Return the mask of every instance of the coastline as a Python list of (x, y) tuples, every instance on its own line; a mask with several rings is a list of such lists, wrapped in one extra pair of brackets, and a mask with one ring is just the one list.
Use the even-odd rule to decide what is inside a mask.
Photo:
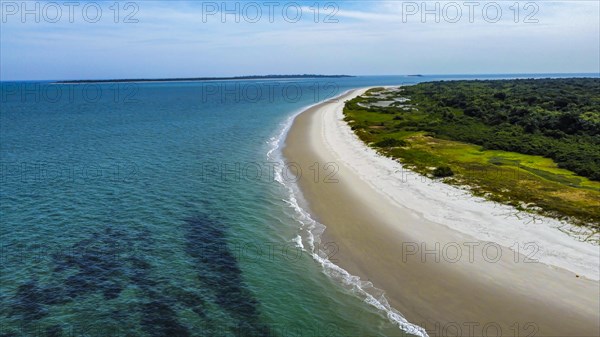
[[(535, 331), (538, 336), (599, 335), (599, 328), (597, 271), (585, 269), (594, 257), (591, 248), (576, 269), (587, 273), (585, 277), (577, 277), (574, 272), (559, 266), (564, 260), (552, 249), (546, 249), (537, 263), (528, 263), (525, 255), (513, 252), (501, 238), (499, 244), (490, 246), (488, 241), (496, 241), (494, 234), (482, 239), (469, 235), (468, 226), (474, 219), (495, 220), (487, 225), (508, 222), (498, 213), (462, 213), (452, 209), (452, 203), (426, 203), (427, 199), (434, 196), (427, 193), (439, 187), (411, 181), (407, 184), (390, 175), (380, 175), (371, 169), (369, 160), (396, 163), (386, 157), (376, 159), (367, 147), (356, 138), (356, 142), (332, 131), (352, 133), (340, 116), (345, 101), (365, 90), (353, 90), (339, 98), (310, 107), (296, 117), (288, 132), (283, 153), (287, 161), (296, 163), (303, 169), (315, 164), (335, 163), (339, 169), (336, 175), (338, 183), (315, 182), (310, 174), (299, 175), (298, 185), (312, 216), (326, 227), (322, 241), (335, 243), (339, 249), (336, 257), (338, 266), (383, 290), (391, 306), (401, 312), (408, 321), (423, 327), (432, 335), (453, 334), (456, 323), (464, 335), (481, 335), (485, 331), (489, 334), (499, 327), (502, 335), (527, 335)], [(570, 244), (568, 236), (552, 237), (547, 239), (569, 243), (573, 251), (581, 247), (578, 242)], [(464, 225), (465, 231), (453, 230), (447, 224), (448, 219)], [(471, 198), (457, 199), (463, 208), (476, 202)], [(514, 226), (507, 226), (506, 237), (515, 237)], [(486, 224), (482, 224), (476, 230), (485, 234)], [(547, 233), (536, 229), (531, 233), (543, 235)], [(364, 158), (356, 159), (358, 151), (364, 154)]]

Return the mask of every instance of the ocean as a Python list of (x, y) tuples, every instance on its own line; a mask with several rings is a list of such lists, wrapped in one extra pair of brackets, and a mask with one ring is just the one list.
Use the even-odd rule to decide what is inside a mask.
[[(0, 336), (401, 336), (420, 332), (386, 304), (383, 293), (335, 266), (336, 243), (319, 241), (319, 233), (326, 229), (303, 210), (293, 174), (298, 168), (283, 161), (280, 153), (286, 131), (295, 115), (305, 108), (354, 88), (384, 85), (399, 85), (435, 80), (534, 77), (594, 76), (598, 74), (559, 75), (396, 76), (302, 79), (151, 83), (55, 84), (48, 82), (1, 82), (0, 121)], [(319, 180), (329, 175), (318, 167), (299, 168)]]

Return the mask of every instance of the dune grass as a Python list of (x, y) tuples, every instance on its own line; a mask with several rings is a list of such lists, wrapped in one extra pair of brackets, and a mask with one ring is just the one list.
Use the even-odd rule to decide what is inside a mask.
[[(589, 227), (596, 231), (600, 230), (600, 183), (578, 175), (568, 170), (561, 168), (551, 159), (538, 156), (498, 150), (488, 150), (478, 145), (436, 137), (432, 137), (431, 133), (422, 130), (433, 123), (439, 123), (439, 117), (417, 109), (406, 110), (401, 108), (408, 106), (383, 108), (374, 106), (361, 106), (356, 103), (368, 104), (373, 101), (373, 95), (385, 97), (385, 91), (379, 89), (369, 91), (366, 95), (347, 102), (344, 111), (347, 122), (361, 139), (381, 153), (399, 161), (408, 168), (427, 176), (434, 177), (434, 171), (438, 168), (449, 167), (454, 175), (442, 179), (449, 184), (468, 186), (473, 194), (495, 201), (513, 206), (517, 209), (566, 220), (578, 225)], [(391, 92), (389, 96), (398, 96), (397, 92)], [(399, 140), (394, 142), (389, 139)]]

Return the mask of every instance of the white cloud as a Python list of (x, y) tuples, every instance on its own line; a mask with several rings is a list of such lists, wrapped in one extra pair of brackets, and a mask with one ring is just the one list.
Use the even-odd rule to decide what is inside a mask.
[(319, 23), (314, 23), (314, 12), (303, 6), (304, 18), (298, 23), (289, 23), (277, 16), (272, 24), (266, 17), (256, 23), (235, 23), (229, 15), (227, 23), (222, 23), (218, 14), (203, 22), (200, 8), (197, 4), (185, 2), (179, 3), (140, 2), (137, 24), (126, 24), (105, 20), (92, 24), (80, 20), (74, 23), (21, 23), (17, 20), (2, 24), (0, 40), (2, 60), (0, 67), (2, 79), (95, 78), (224, 75), (279, 72), (283, 73), (306, 72), (364, 74), (537, 72), (598, 72), (600, 67), (599, 6), (598, 2), (539, 3), (538, 23), (522, 23), (527, 11), (521, 7), (518, 24), (514, 22), (514, 12), (508, 8), (513, 2), (502, 2), (503, 16), (497, 23), (487, 23), (479, 11), (471, 24), (467, 16), (455, 23), (450, 23), (442, 17), (437, 24), (430, 14), (423, 23), (420, 15), (411, 15), (403, 22), (401, 2), (338, 2), (340, 7), (335, 17), (339, 23), (323, 23), (323, 12), (319, 13)]

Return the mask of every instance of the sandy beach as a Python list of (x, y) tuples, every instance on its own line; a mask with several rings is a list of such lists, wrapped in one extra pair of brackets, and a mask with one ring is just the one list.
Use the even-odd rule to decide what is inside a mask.
[(327, 227), (321, 241), (335, 243), (339, 248), (336, 264), (385, 292), (389, 304), (397, 310), (410, 322), (425, 328), (429, 336), (600, 336), (600, 291), (598, 279), (599, 247), (575, 240), (556, 229), (560, 224), (547, 219), (533, 223), (521, 217), (509, 216), (511, 209), (471, 197), (462, 190), (420, 177), (402, 169), (399, 163), (377, 155), (358, 140), (342, 119), (343, 103), (366, 90), (353, 90), (339, 98), (316, 105), (297, 116), (288, 133), (283, 153), (286, 160), (307, 169), (316, 162), (322, 166), (333, 162), (338, 170), (334, 177), (338, 182), (315, 180), (312, 174), (301, 174), (298, 182), (306, 207), (315, 219)]

